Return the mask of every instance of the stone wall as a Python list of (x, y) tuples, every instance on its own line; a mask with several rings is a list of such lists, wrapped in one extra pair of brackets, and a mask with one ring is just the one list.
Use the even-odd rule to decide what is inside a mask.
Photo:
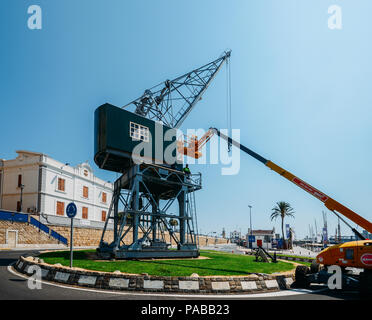
[[(0, 245), (5, 246), (7, 245), (6, 240), (6, 236), (7, 230), (18, 230), (18, 245), (45, 244), (58, 244), (58, 241), (41, 231), (26, 223), (13, 222), (7, 221), (0, 221)], [(102, 235), (102, 228), (80, 227), (74, 227), (74, 246), (81, 247), (92, 247), (98, 246)], [(208, 245), (227, 243), (227, 239), (199, 236), (199, 245), (203, 246)], [(47, 225), (53, 230), (57, 232), (70, 241), (70, 226)], [(105, 236), (104, 241), (109, 243), (113, 241), (113, 230), (107, 230)], [(130, 230), (124, 239), (125, 243), (129, 244), (132, 238), (132, 233)], [(175, 241), (166, 232), (165, 236), (166, 242), (175, 245)], [(139, 231), (139, 238), (144, 235)], [(179, 234), (177, 232), (175, 237), (179, 238)]]
[[(83, 247), (92, 246), (98, 246), (102, 235), (102, 229), (98, 228), (80, 227), (74, 227), (74, 246), (79, 246)], [(203, 246), (207, 245), (228, 243), (228, 239), (199, 236), (199, 245)], [(49, 225), (51, 228), (69, 240), (70, 238), (70, 227), (65, 226), (61, 226)], [(104, 241), (109, 243), (113, 241), (113, 230), (106, 230)], [(131, 241), (132, 237), (132, 233), (130, 230), (126, 236), (125, 235), (124, 242), (128, 245)], [(165, 238), (167, 243), (176, 244), (174, 240), (170, 236), (168, 233), (165, 233)], [(139, 239), (143, 236), (143, 232), (139, 232)], [(179, 234), (177, 232), (175, 237), (179, 238)]]
[(53, 238), (49, 237), (47, 234), (42, 231), (39, 232), (39, 230), (31, 225), (25, 223), (6, 221), (0, 221), (0, 246), (8, 246), (6, 239), (7, 230), (10, 231), (17, 231), (18, 237), (17, 245), (21, 245), (43, 244), (58, 244), (58, 241)]

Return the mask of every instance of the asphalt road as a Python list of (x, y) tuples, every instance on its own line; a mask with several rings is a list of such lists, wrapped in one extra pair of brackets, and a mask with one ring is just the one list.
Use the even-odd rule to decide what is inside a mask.
[[(38, 253), (38, 251), (0, 251), (0, 300), (194, 300), (210, 299), (213, 297), (203, 296), (196, 297), (188, 296), (165, 295), (155, 294), (116, 293), (97, 291), (84, 290), (45, 283), (42, 283), (42, 288), (32, 290), (28, 288), (26, 279), (9, 271), (7, 267), (18, 260), (18, 256), (28, 254), (33, 255)], [(230, 296), (218, 297), (214, 296), (213, 300), (221, 299), (224, 300), (230, 299), (239, 300), (325, 300), (358, 300), (359, 296), (357, 292), (337, 292), (327, 289), (320, 292), (304, 293), (293, 295), (266, 296), (244, 295), (237, 297)], [(321, 287), (313, 288), (319, 290)]]

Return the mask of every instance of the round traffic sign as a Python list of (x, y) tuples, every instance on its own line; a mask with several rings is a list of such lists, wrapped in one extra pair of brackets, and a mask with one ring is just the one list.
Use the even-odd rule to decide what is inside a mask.
[(75, 204), (73, 203), (69, 203), (66, 208), (66, 213), (69, 218), (74, 218), (76, 216), (77, 212), (77, 208)]

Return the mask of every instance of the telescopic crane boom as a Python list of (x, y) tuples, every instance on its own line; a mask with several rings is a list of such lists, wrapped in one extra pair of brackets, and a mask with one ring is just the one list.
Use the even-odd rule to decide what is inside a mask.
[(201, 155), (200, 150), (211, 138), (215, 133), (230, 144), (233, 145), (262, 163), (285, 178), (323, 202), (326, 207), (337, 215), (344, 223), (348, 225), (351, 229), (360, 239), (364, 240), (365, 238), (354, 228), (343, 219), (339, 214), (343, 215), (355, 223), (369, 232), (372, 233), (372, 223), (362, 217), (356, 213), (330, 197), (312, 186), (288, 171), (282, 168), (271, 161), (266, 159), (260, 155), (243, 145), (242, 145), (231, 138), (222, 133), (217, 128), (210, 128), (204, 136), (198, 141), (196, 137), (192, 137), (188, 147), (183, 149), (179, 148), (179, 152), (198, 159)]

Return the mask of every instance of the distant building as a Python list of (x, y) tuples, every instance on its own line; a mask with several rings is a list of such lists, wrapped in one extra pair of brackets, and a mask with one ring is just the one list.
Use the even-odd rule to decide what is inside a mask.
[(226, 233), (224, 228), (223, 227), (222, 234), (222, 238), (226, 239), (224, 238), (226, 238)]
[(239, 243), (241, 240), (241, 232), (237, 231), (232, 231), (234, 232), (230, 232), (230, 239), (231, 243)]
[(27, 151), (16, 151), (18, 155), (15, 159), (0, 161), (0, 207), (5, 210), (18, 211), (39, 215), (41, 221), (47, 222), (51, 219), (53, 224), (66, 223), (66, 217), (65, 210), (68, 203), (73, 202), (77, 205), (78, 210), (76, 218), (80, 220), (80, 224), (89, 226), (92, 221), (102, 222), (106, 220), (113, 192), (113, 184), (100, 179), (94, 176), (93, 171), (88, 162), (81, 163), (75, 167), (65, 164), (53, 159), (45, 154)]
[[(260, 229), (256, 230), (252, 229), (252, 234), (254, 238), (254, 240), (252, 243), (252, 249), (257, 248), (260, 246), (264, 248), (265, 249), (272, 249), (272, 242), (275, 238), (275, 230), (274, 228), (271, 230), (262, 230)], [(249, 243), (249, 237), (251, 234), (250, 229), (248, 229), (248, 233), (246, 237), (247, 239), (247, 243)]]

